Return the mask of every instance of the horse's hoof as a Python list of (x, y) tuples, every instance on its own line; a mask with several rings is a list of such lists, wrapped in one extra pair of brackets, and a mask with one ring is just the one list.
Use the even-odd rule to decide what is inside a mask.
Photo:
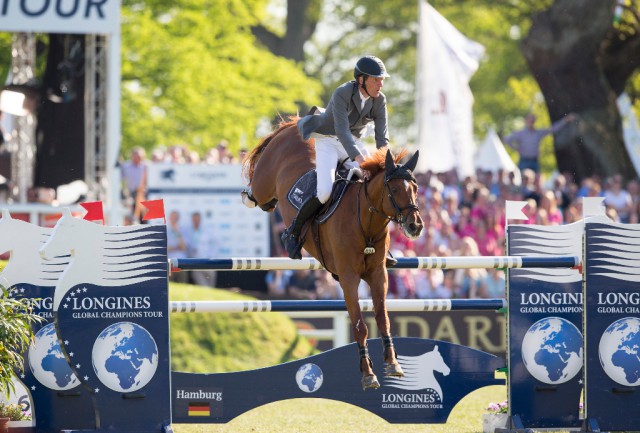
[(380, 387), (380, 383), (375, 375), (371, 375), (369, 376), (364, 376), (361, 381), (363, 390), (372, 389), (377, 389)]
[(385, 367), (384, 371), (385, 377), (404, 377), (405, 375), (400, 364), (385, 364)]

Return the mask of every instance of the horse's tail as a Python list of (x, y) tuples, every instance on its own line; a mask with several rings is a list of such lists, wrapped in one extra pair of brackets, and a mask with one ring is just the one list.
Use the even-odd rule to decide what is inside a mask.
[(285, 129), (293, 125), (295, 125), (299, 117), (295, 116), (286, 121), (282, 121), (279, 125), (277, 129), (266, 136), (262, 138), (261, 142), (247, 154), (243, 162), (243, 167), (242, 169), (244, 177), (249, 180), (249, 185), (253, 178), (255, 167), (259, 160), (262, 153), (273, 139), (281, 132)]

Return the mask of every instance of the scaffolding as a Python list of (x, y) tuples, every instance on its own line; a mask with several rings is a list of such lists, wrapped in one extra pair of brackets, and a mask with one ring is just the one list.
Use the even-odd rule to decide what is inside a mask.
[[(28, 189), (33, 185), (35, 149), (35, 137), (36, 125), (34, 113), (29, 112), (23, 116), (13, 116), (11, 135), (6, 147), (11, 156), (11, 175), (14, 186), (11, 191), (10, 198), (21, 203), (26, 203)], [(36, 58), (36, 39), (34, 33), (15, 33), (12, 37), (12, 57), (11, 70), (8, 84), (22, 85), (34, 80), (34, 74)]]
[[(84, 96), (85, 122), (85, 143), (84, 180), (88, 187), (89, 193), (88, 199), (102, 200), (108, 197), (107, 146), (107, 95), (108, 57), (107, 36), (90, 34), (85, 36), (85, 92)], [(27, 203), (27, 192), (33, 184), (36, 146), (36, 118), (32, 112), (24, 116), (13, 116), (12, 132), (6, 148), (11, 154), (11, 172), (15, 187), (11, 199), (19, 203)], [(12, 63), (9, 84), (23, 85), (35, 80), (36, 40), (34, 33), (14, 33), (12, 39)]]

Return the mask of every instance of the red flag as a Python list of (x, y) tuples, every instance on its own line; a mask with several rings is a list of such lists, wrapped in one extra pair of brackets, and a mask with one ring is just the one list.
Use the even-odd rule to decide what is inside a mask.
[(147, 209), (147, 213), (143, 216), (143, 220), (146, 220), (158, 218), (162, 218), (166, 221), (164, 209), (164, 204), (162, 199), (153, 200), (142, 201), (139, 203)]
[(104, 219), (103, 204), (100, 200), (95, 202), (85, 202), (79, 204), (88, 212), (84, 215), (83, 219), (90, 221), (102, 221), (104, 224)]

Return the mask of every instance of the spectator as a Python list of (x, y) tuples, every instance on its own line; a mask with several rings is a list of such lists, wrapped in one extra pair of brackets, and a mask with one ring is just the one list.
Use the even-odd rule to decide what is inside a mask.
[(325, 271), (317, 271), (316, 277), (316, 287), (317, 299), (331, 300), (334, 299), (343, 299), (344, 295), (341, 287), (337, 281), (333, 278), (329, 272)]
[(525, 118), (525, 128), (509, 135), (503, 140), (506, 145), (516, 150), (519, 154), (519, 162), (518, 166), (521, 171), (525, 169), (530, 169), (536, 172), (540, 171), (539, 163), (540, 141), (547, 135), (558, 132), (561, 128), (577, 118), (575, 114), (571, 113), (554, 123), (551, 128), (541, 129), (535, 129), (536, 116), (530, 112)]
[(229, 152), (228, 147), (228, 142), (225, 140), (221, 140), (217, 145), (216, 150), (217, 148), (218, 154), (218, 159), (219, 163), (225, 164), (229, 164), (233, 162), (233, 157), (231, 153)]
[(291, 271), (281, 270), (272, 270), (266, 273), (265, 280), (267, 287), (269, 296), (273, 298), (282, 298), (286, 297), (287, 287), (289, 278), (291, 274)]
[(620, 222), (629, 224), (631, 212), (633, 209), (633, 200), (629, 192), (622, 188), (622, 175), (614, 175), (608, 180), (604, 195), (605, 199), (604, 202), (606, 206), (614, 208), (616, 211)]
[(483, 293), (481, 293), (481, 297), (490, 298), (505, 298), (506, 294), (506, 282), (504, 270), (492, 268), (488, 269), (485, 277), (482, 282)]
[(147, 167), (145, 160), (145, 150), (140, 147), (134, 147), (131, 151), (131, 159), (121, 164), (121, 173), (123, 184), (122, 194), (126, 207), (130, 209), (134, 221), (138, 220), (141, 215), (141, 208), (139, 203), (145, 199), (146, 189)]
[(286, 291), (287, 291), (287, 295), (295, 299), (316, 299), (316, 277), (312, 271), (299, 269), (292, 272), (290, 278), (288, 279)]
[[(174, 210), (169, 213), (169, 222), (167, 228), (167, 254), (169, 259), (176, 258), (178, 259), (187, 257), (187, 246), (182, 229), (179, 224), (180, 216), (179, 211)], [(172, 274), (171, 278), (173, 281), (185, 283), (188, 281), (188, 273), (184, 272), (178, 272)]]
[[(217, 242), (212, 233), (204, 229), (202, 225), (202, 217), (199, 211), (191, 213), (191, 226), (185, 231), (186, 251), (186, 257), (199, 258), (197, 257), (208, 258), (216, 257), (217, 249)], [(195, 284), (207, 287), (215, 287), (216, 279), (216, 271), (212, 270), (198, 270), (189, 272), (190, 280)]]
[(547, 220), (549, 225), (561, 225), (563, 222), (563, 216), (560, 210), (557, 205), (557, 199), (555, 194), (553, 190), (548, 190), (543, 193), (540, 204), (540, 209), (545, 211)]
[[(457, 269), (452, 271), (455, 289), (454, 290), (453, 297), (460, 298), (475, 298), (479, 296), (481, 281), (486, 277), (486, 271), (483, 269)], [(481, 255), (478, 246), (478, 245), (474, 239), (470, 237), (464, 237), (461, 241), (462, 248), (459, 252), (460, 256), (464, 256), (468, 257)]]

